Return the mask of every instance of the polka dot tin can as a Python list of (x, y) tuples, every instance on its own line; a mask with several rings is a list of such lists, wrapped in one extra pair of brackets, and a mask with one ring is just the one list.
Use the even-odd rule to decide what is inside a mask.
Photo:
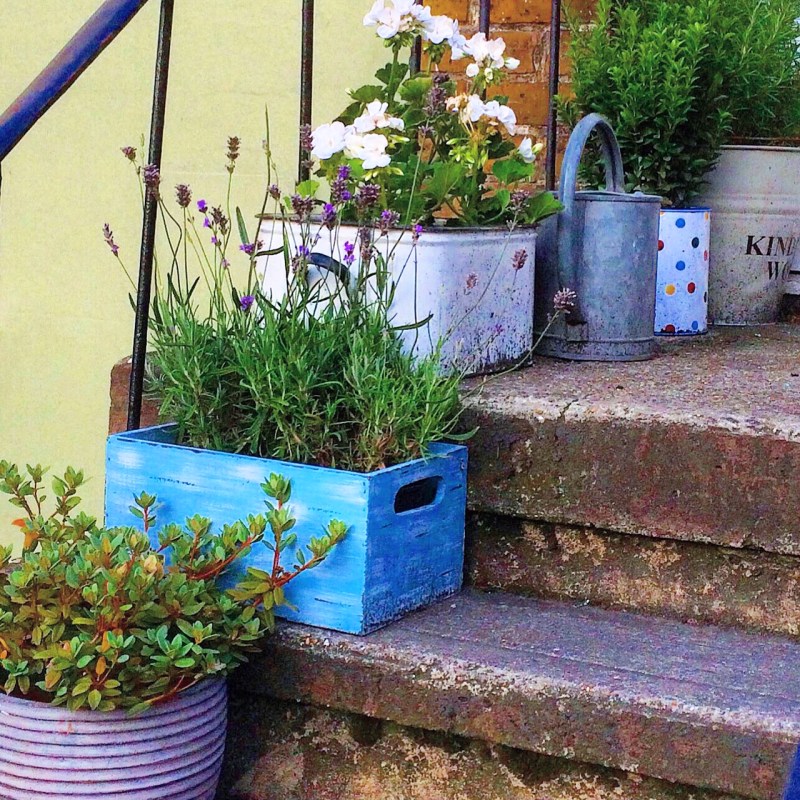
[(687, 336), (705, 334), (708, 328), (708, 292), (711, 213), (708, 208), (663, 209), (660, 217), (656, 298), (655, 334), (665, 336)]

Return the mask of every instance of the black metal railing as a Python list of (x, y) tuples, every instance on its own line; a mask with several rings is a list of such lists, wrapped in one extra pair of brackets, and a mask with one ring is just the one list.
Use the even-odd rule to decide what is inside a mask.
[[(32, 127), (129, 23), (148, 0), (106, 0), (39, 75), (0, 117), (0, 163)], [(156, 223), (156, 200), (148, 194), (144, 207), (128, 410), (128, 429), (137, 429), (140, 425), (146, 349), (148, 333)], [(149, 164), (161, 168), (171, 41), (175, 0), (161, 0), (148, 159)], [(552, 0), (546, 168), (546, 182), (549, 189), (554, 189), (557, 139), (556, 118), (556, 99), (558, 92), (561, 0)], [(311, 125), (313, 98), (314, 36), (315, 0), (301, 0), (300, 126)], [(489, 35), (491, 23), (491, 0), (479, 0), (478, 28)], [(298, 174), (301, 180), (308, 176), (306, 155), (299, 145)], [(420, 67), (421, 43), (417, 42), (411, 56), (412, 70)]]

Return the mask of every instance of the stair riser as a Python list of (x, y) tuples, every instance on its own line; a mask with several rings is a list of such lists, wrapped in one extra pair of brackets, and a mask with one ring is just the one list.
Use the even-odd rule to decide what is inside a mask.
[(738, 800), (734, 796), (702, 791), (599, 767), (594, 767), (481, 742), (384, 723), (374, 719), (234, 692), (231, 701), (227, 756), (219, 800), (287, 800), (301, 797), (316, 800), (384, 800), (391, 798), (418, 800), (548, 800), (705, 800)]
[(657, 418), (626, 418), (622, 410), (614, 420), (596, 419), (590, 405), (569, 404), (533, 419), (516, 415), (511, 408), (493, 407), (488, 412), (474, 405), (464, 417), (466, 427), (479, 429), (470, 446), (470, 507), (474, 510), (649, 536), (800, 555), (796, 510), (800, 505), (800, 441), (743, 431), (673, 423), (662, 425)]
[(481, 514), (471, 514), (468, 523), (468, 581), (479, 588), (546, 598), (585, 602), (602, 606), (671, 616), (688, 621), (730, 625), (788, 635), (800, 634), (800, 558), (771, 553), (644, 537)]

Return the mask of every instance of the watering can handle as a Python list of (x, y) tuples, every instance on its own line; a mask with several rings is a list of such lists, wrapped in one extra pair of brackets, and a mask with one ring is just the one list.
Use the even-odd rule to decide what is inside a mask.
[(605, 117), (596, 113), (592, 113), (581, 120), (572, 131), (566, 150), (561, 171), (559, 197), (564, 207), (559, 217), (559, 277), (561, 288), (577, 289), (577, 277), (576, 273), (577, 257), (575, 252), (576, 242), (572, 232), (574, 220), (578, 170), (583, 152), (591, 134), (595, 131), (600, 135), (602, 155), (605, 165), (606, 191), (615, 192), (624, 192), (624, 171), (620, 149), (612, 127)]

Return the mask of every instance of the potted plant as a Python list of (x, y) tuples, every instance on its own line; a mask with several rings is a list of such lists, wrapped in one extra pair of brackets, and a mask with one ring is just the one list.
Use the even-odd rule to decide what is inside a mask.
[(751, 324), (777, 321), (783, 291), (800, 294), (800, 281), (792, 275), (800, 227), (800, 186), (795, 177), (800, 169), (800, 149), (797, 144), (800, 127), (800, 3), (795, 0), (723, 0), (715, 22), (719, 38), (727, 42), (720, 73), (725, 80), (724, 93), (731, 114), (730, 133), (719, 162), (707, 177), (708, 182), (701, 194), (701, 202), (711, 204), (715, 209), (710, 284), (710, 314), (713, 322), (724, 324)]
[[(131, 509), (141, 526), (111, 529), (98, 526), (95, 519), (77, 510), (83, 474), (71, 468), (52, 481), (54, 509), (45, 511), (44, 470), (38, 465), (23, 473), (6, 461), (0, 462), (0, 488), (25, 515), (16, 523), (24, 538), (19, 557), (12, 559), (12, 547), (0, 548), (0, 737), (0, 795), (11, 800), (84, 796), (89, 784), (93, 796), (213, 800), (223, 757), (226, 727), (226, 677), (273, 627), (273, 610), (285, 602), (284, 585), (321, 563), (346, 534), (346, 524), (330, 520), (322, 536), (310, 540), (307, 554), (293, 553), (294, 567), (281, 565), (296, 540), (294, 518), (287, 504), (292, 490), (288, 481), (274, 474), (264, 481), (268, 510), (212, 532), (211, 520), (192, 515), (183, 525), (167, 524), (155, 535), (157, 498), (141, 492)], [(226, 573), (252, 548), (269, 549), (273, 566), (269, 571), (251, 570), (224, 588)]]
[[(645, 0), (634, 3), (599, 0), (594, 23), (588, 26), (573, 18), (570, 52), (573, 69), (574, 98), (561, 105), (568, 122), (595, 111), (602, 114), (612, 123), (625, 159), (627, 189), (664, 197), (660, 228), (655, 331), (662, 334), (698, 334), (707, 330), (707, 303), (710, 209), (693, 205), (709, 170), (715, 165), (729, 129), (731, 114), (720, 100), (720, 78), (715, 74), (725, 42), (717, 41), (713, 21), (719, 0), (702, 0), (688, 5), (667, 0)], [(584, 175), (591, 181), (599, 180), (598, 169), (589, 167)]]
[[(446, 16), (432, 16), (428, 7), (405, 0), (377, 0), (363, 21), (382, 39), (392, 55), (391, 62), (376, 72), (376, 82), (350, 91), (350, 103), (335, 121), (320, 125), (304, 137), (308, 156), (331, 192), (324, 202), (313, 201), (321, 187), (315, 180), (301, 184), (283, 208), (265, 218), (260, 235), (268, 251), (281, 244), (284, 228), (280, 214), (292, 216), (290, 236), (294, 253), (304, 258), (313, 253), (336, 261), (338, 270), (360, 271), (364, 224), (378, 216), (381, 238), (380, 247), (394, 291), (390, 314), (397, 327), (428, 322), (423, 334), (418, 328), (404, 332), (404, 344), (418, 354), (431, 353), (442, 338), (442, 363), (470, 373), (490, 372), (517, 362), (531, 351), (535, 223), (561, 208), (551, 194), (532, 191), (536, 155), (541, 148), (528, 137), (516, 144), (516, 114), (495, 88), (519, 62), (505, 56), (505, 42), (477, 33), (468, 40), (460, 33), (458, 23)], [(287, 278), (280, 255), (265, 255), (259, 262), (267, 295), (278, 297), (286, 291)], [(405, 62), (417, 36), (422, 37), (425, 70), (412, 74)], [(446, 56), (450, 61), (469, 60), (464, 83), (439, 70)]]
[[(298, 277), (279, 301), (261, 291), (254, 267), (259, 242), (248, 236), (242, 213), (192, 199), (189, 186), (177, 186), (175, 214), (163, 199), (158, 172), (138, 163), (135, 151), (127, 150), (150, 193), (156, 194), (172, 247), (168, 268), (159, 271), (152, 309), (151, 388), (169, 425), (111, 436), (107, 445), (106, 523), (113, 526), (126, 520), (132, 492), (143, 489), (160, 497), (160, 520), (175, 523), (196, 512), (226, 524), (258, 500), (264, 475), (276, 472), (290, 478), (306, 500), (297, 515), (302, 524), (319, 527), (332, 517), (347, 519), (351, 532), (331, 560), (289, 587), (280, 615), (305, 623), (363, 634), (410, 610), (457, 590), (462, 581), (466, 487), (466, 448), (453, 442), (460, 411), (458, 371), (442, 371), (438, 349), (423, 357), (405, 351), (390, 310), (393, 288), (382, 254), (382, 216), (362, 221), (361, 266), (352, 283), (327, 294), (304, 277), (311, 267), (310, 254), (282, 245), (283, 270)], [(240, 565), (269, 570), (272, 554), (252, 552)], [(232, 178), (239, 145), (235, 138), (229, 142), (228, 164)], [(311, 206), (313, 198), (298, 191), (289, 202)], [(109, 228), (105, 233), (113, 254), (121, 262), (121, 253)], [(233, 230), (241, 241), (234, 256)], [(268, 198), (277, 194), (268, 177)]]

